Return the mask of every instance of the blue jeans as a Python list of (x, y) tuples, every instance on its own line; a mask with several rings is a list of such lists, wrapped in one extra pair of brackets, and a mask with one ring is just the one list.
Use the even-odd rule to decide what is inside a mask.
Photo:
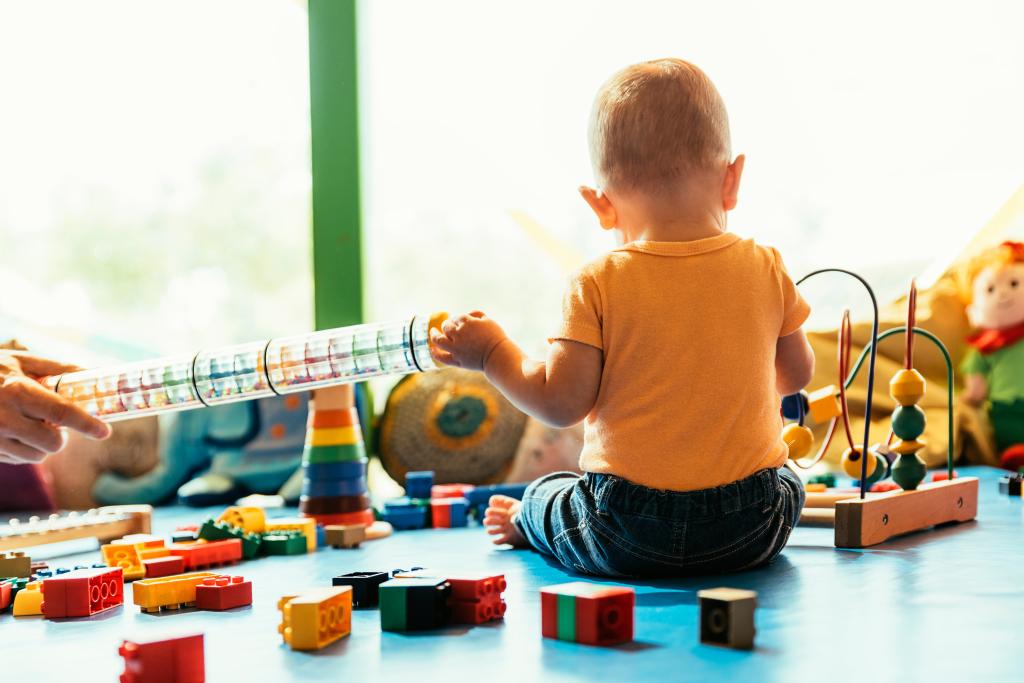
[(538, 479), (527, 488), (515, 524), (535, 549), (552, 557), (578, 573), (609, 576), (662, 577), (739, 571), (767, 564), (781, 552), (799, 518), (805, 497), (803, 485), (795, 474), (785, 467), (778, 470), (766, 469), (737, 482), (710, 489), (685, 492), (662, 491), (641, 486), (612, 475), (587, 473), (582, 476), (567, 472), (554, 473)]

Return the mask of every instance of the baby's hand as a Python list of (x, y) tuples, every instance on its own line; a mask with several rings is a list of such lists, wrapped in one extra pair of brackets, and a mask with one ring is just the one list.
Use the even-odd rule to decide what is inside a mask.
[(441, 331), (432, 330), (430, 338), (433, 358), (440, 363), (466, 369), (482, 371), (491, 353), (507, 336), (498, 324), (478, 310), (446, 320), (441, 327)]

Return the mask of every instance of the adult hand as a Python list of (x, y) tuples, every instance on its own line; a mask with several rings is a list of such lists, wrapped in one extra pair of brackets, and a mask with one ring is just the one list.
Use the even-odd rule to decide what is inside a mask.
[(62, 428), (72, 429), (92, 438), (103, 439), (111, 435), (110, 427), (39, 383), (43, 377), (76, 370), (73, 366), (17, 352), (2, 352), (0, 356), (0, 462), (16, 463), (39, 462), (49, 454), (59, 450), (65, 445), (66, 435)]

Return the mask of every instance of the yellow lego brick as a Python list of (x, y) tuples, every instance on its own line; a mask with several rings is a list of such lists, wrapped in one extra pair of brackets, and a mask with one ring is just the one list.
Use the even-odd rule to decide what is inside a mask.
[(310, 447), (317, 446), (346, 445), (363, 444), (362, 433), (356, 426), (346, 426), (342, 427), (314, 429), (307, 431), (305, 444)]
[(205, 579), (217, 576), (217, 574), (209, 572), (194, 572), (178, 575), (146, 579), (133, 583), (133, 602), (140, 607), (143, 612), (157, 612), (161, 609), (176, 609), (194, 604), (196, 600), (196, 586)]
[(307, 552), (314, 552), (317, 548), (316, 520), (312, 518), (304, 518), (297, 517), (293, 518), (281, 518), (266, 520), (266, 532), (294, 530), (302, 532), (306, 539), (307, 545)]
[(232, 526), (241, 528), (247, 533), (264, 533), (266, 530), (266, 518), (263, 508), (255, 507), (234, 506), (227, 508), (216, 521), (225, 522)]
[(41, 607), (43, 600), (43, 594), (40, 589), (40, 581), (34, 581), (26, 584), (24, 588), (17, 593), (14, 600), (12, 611), (13, 617), (42, 615), (42, 611)]
[(126, 545), (109, 544), (101, 547), (101, 552), (105, 563), (110, 567), (120, 567), (123, 571), (123, 577), (126, 582), (145, 578), (145, 570), (138, 549), (135, 545)]
[(841, 404), (838, 398), (838, 388), (834, 385), (830, 385), (810, 393), (808, 397), (809, 413), (813, 421), (818, 424), (826, 423), (842, 414)]
[(351, 585), (314, 590), (297, 596), (284, 596), (279, 600), (278, 607), (282, 615), (282, 621), (278, 628), (284, 642), (294, 650), (318, 650), (350, 634), (351, 628), (352, 595)]

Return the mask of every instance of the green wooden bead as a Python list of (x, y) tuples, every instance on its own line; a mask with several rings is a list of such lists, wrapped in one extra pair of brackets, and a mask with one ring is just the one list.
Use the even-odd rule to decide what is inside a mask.
[(926, 421), (926, 417), (924, 411), (916, 405), (910, 405), (906, 406), (898, 406), (893, 413), (891, 421), (894, 434), (902, 440), (915, 440), (924, 433)]
[(867, 477), (866, 486), (869, 487), (881, 480), (888, 472), (888, 462), (885, 457), (878, 453), (873, 451), (869, 451), (870, 456), (874, 458), (876, 464), (872, 473)]
[(924, 478), (926, 474), (926, 467), (924, 463), (916, 453), (900, 454), (892, 466), (892, 477), (895, 483), (905, 490), (915, 490)]

